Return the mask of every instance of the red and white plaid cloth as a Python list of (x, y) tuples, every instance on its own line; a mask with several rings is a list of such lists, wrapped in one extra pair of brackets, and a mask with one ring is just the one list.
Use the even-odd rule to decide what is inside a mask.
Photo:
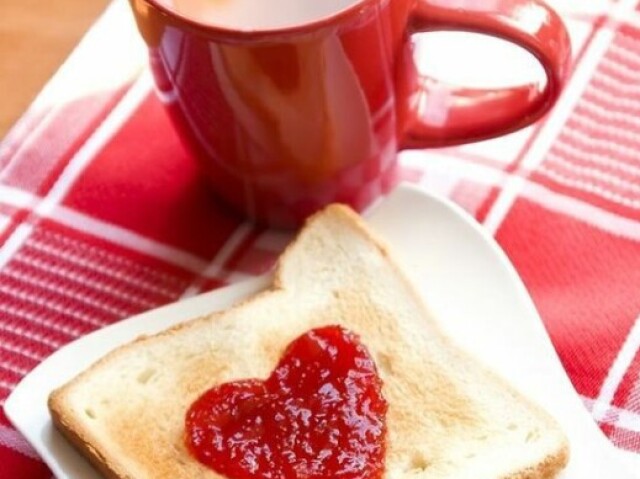
[[(288, 239), (285, 235), (249, 226), (221, 208), (183, 149), (153, 91), (141, 44), (124, 1), (112, 5), (0, 146), (0, 405), (23, 376), (60, 346), (86, 333), (139, 312), (266, 271)], [(561, 99), (545, 122), (503, 138), (452, 149), (406, 152), (400, 154), (406, 178), (431, 191), (448, 196), (468, 210), (494, 234), (515, 265), (531, 293), (567, 371), (586, 406), (616, 447), (640, 453), (640, 8), (637, 0), (556, 0), (552, 2), (564, 16), (573, 39), (577, 66)], [(50, 478), (50, 472), (0, 411), (0, 475), (13, 478)]]

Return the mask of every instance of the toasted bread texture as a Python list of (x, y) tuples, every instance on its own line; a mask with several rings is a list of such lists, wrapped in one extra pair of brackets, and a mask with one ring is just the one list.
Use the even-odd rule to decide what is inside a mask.
[(178, 479), (215, 478), (222, 477), (193, 459), (184, 445), (184, 416), (189, 406), (205, 391), (217, 384), (240, 379), (268, 377), (289, 342), (310, 329), (337, 323), (358, 333), (374, 358), (383, 381), (383, 393), (389, 404), (387, 418), (388, 436), (385, 478), (392, 479), (541, 479), (554, 477), (568, 462), (568, 443), (562, 431), (551, 417), (457, 347), (441, 331), (380, 240), (375, 238), (356, 214), (345, 207), (332, 205), (312, 218), (281, 258), (271, 288), (224, 312), (200, 318), (118, 348), (50, 396), (49, 406), (55, 426), (109, 479)]

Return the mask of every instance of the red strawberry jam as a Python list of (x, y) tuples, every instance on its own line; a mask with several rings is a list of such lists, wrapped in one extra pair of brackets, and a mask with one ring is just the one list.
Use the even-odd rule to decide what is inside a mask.
[(188, 448), (197, 459), (218, 473), (233, 479), (323, 479), (339, 477), (345, 479), (380, 479), (384, 471), (387, 403), (382, 395), (382, 385), (373, 360), (357, 335), (339, 326), (329, 326), (309, 331), (293, 341), (287, 348), (278, 365), (266, 381), (250, 379), (222, 384), (207, 391), (191, 406), (186, 415), (186, 440)]

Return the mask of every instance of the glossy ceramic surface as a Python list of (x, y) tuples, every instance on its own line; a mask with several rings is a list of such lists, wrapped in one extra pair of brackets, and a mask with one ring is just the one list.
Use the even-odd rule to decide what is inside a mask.
[[(149, 47), (152, 69), (160, 95), (181, 135), (209, 175), (217, 192), (228, 202), (252, 218), (274, 225), (293, 226), (328, 202), (345, 202), (360, 211), (396, 184), (396, 154), (398, 149), (449, 145), (498, 135), (525, 126), (541, 116), (555, 102), (570, 59), (569, 39), (561, 21), (551, 9), (536, 0), (364, 0), (329, 17), (295, 27), (262, 31), (234, 30), (203, 24), (183, 17), (150, 0), (130, 0), (141, 33)], [(411, 33), (440, 29), (469, 30), (505, 38), (531, 51), (540, 60), (549, 78), (545, 86), (534, 84), (503, 90), (475, 90), (452, 87), (419, 75), (412, 58)]]

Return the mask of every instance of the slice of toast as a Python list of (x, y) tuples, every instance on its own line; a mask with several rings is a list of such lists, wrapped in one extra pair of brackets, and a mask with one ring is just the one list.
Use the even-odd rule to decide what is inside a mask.
[(421, 300), (379, 240), (372, 236), (358, 216), (343, 206), (331, 206), (312, 218), (281, 258), (270, 289), (225, 312), (189, 321), (162, 333), (120, 347), (51, 395), (48, 403), (55, 425), (108, 479), (188, 479), (221, 477), (192, 458), (184, 444), (184, 415), (193, 401), (215, 384), (246, 378), (266, 378), (276, 365), (285, 347), (298, 336), (320, 325), (339, 324), (357, 333), (375, 359), (389, 406), (387, 417), (388, 435), (385, 478), (393, 479), (421, 477), (427, 479), (538, 479), (554, 477), (568, 462), (568, 443), (556, 421), (462, 351), (440, 331)]

